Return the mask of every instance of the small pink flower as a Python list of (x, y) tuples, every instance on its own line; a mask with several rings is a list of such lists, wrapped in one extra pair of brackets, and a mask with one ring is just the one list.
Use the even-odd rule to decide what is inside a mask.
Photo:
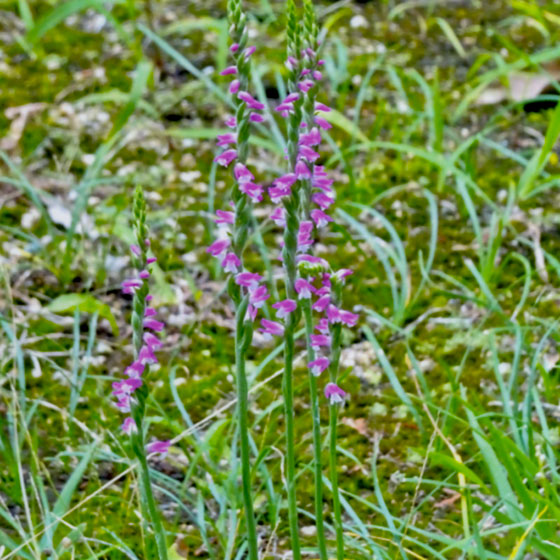
[(240, 91), (237, 96), (240, 99), (246, 103), (249, 108), (256, 110), (265, 110), (265, 105), (252, 97), (248, 92), (244, 91)]
[(258, 123), (263, 122), (265, 119), (263, 115), (256, 113), (251, 113), (249, 117), (249, 119), (251, 122)]
[(313, 81), (309, 80), (303, 80), (297, 84), (298, 88), (303, 92), (306, 93), (313, 87), (314, 83)]
[(272, 339), (272, 335), (277, 336), (283, 336), (284, 332), (284, 328), (281, 324), (274, 321), (268, 320), (263, 318), (261, 321), (262, 328), (258, 329), (264, 336), (268, 340)]
[(128, 435), (130, 435), (138, 430), (135, 422), (133, 418), (131, 417), (127, 417), (121, 426), (122, 431)]
[(316, 335), (315, 334), (310, 336), (312, 347), (317, 350), (321, 347), (330, 347), (331, 343), (331, 339), (330, 336), (322, 334)]
[(340, 312), (338, 308), (334, 305), (330, 304), (327, 309), (327, 317), (329, 322), (332, 323), (336, 323), (340, 322), (341, 318), (340, 317)]
[(140, 280), (134, 279), (132, 280), (126, 280), (121, 283), (122, 290), (124, 294), (134, 294), (138, 288), (142, 287), (142, 283)]
[(237, 78), (230, 83), (230, 84), (228, 89), (229, 93), (233, 95), (237, 93), (239, 91), (240, 87), (240, 82)]
[(315, 105), (315, 110), (317, 111), (326, 112), (330, 112), (331, 110), (331, 108), (326, 105), (322, 103), (316, 102)]
[(268, 193), (271, 199), (274, 204), (278, 204), (282, 199), (291, 195), (291, 187), (284, 185), (276, 185), (278, 186), (273, 186), (268, 189)]
[(237, 275), (235, 279), (235, 283), (241, 286), (253, 289), (256, 288), (263, 277), (257, 273), (246, 272), (242, 272)]
[(164, 327), (164, 323), (161, 322), (154, 319), (148, 318), (149, 319), (144, 319), (143, 324), (144, 327), (152, 330), (156, 332), (160, 332), (162, 331)]
[(359, 318), (359, 315), (353, 313), (345, 310), (340, 310), (339, 313), (339, 318), (341, 322), (350, 327), (351, 327), (355, 326)]
[(262, 185), (251, 182), (252, 181), (248, 181), (239, 184), (239, 190), (245, 194), (255, 202), (261, 202), (263, 198), (263, 193), (264, 189), (263, 189)]
[(169, 448), (171, 444), (169, 440), (163, 441), (156, 440), (146, 446), (146, 451), (149, 453), (158, 453), (164, 456), (168, 453)]
[(145, 332), (143, 336), (143, 340), (148, 347), (152, 350), (156, 350), (162, 347), (163, 343), (153, 334), (149, 332)]
[(313, 128), (307, 133), (300, 135), (299, 141), (298, 141), (300, 145), (304, 145), (309, 147), (314, 146), (320, 144), (321, 140), (321, 136), (320, 132), (317, 128)]
[(304, 161), (300, 159), (296, 164), (295, 168), (295, 172), (297, 179), (310, 179), (312, 176), (310, 171), (308, 167)]
[(325, 210), (329, 208), (334, 202), (332, 198), (328, 196), (321, 192), (315, 192), (311, 197), (313, 202), (319, 206), (321, 210)]
[(328, 334), (329, 330), (329, 326), (327, 318), (324, 317), (320, 319), (318, 323), (315, 327), (316, 330), (323, 334)]
[(281, 207), (276, 207), (272, 213), (271, 213), (270, 217), (278, 226), (285, 227), (286, 224), (285, 215), (284, 209)]
[(287, 97), (281, 102), (284, 103), (291, 103), (299, 99), (300, 95), (298, 92), (294, 92), (287, 95)]
[(151, 347), (147, 345), (142, 346), (138, 355), (138, 362), (145, 364), (153, 364), (157, 363), (157, 359), (153, 352)]
[(236, 66), (229, 66), (220, 72), (220, 75), (223, 76), (232, 75), (237, 74), (237, 70)]
[(318, 116), (314, 116), (314, 122), (321, 128), (325, 130), (332, 128), (332, 126), (327, 120), (322, 117)]
[(247, 59), (256, 51), (256, 47), (254, 46), (248, 46), (244, 51), (244, 55), (245, 59)]
[(298, 299), (310, 299), (312, 293), (314, 289), (308, 281), (302, 278), (298, 278), (295, 282), (295, 290), (298, 295)]
[(245, 165), (241, 163), (237, 163), (234, 168), (234, 175), (237, 181), (241, 183), (249, 182), (254, 180), (253, 174), (249, 171)]
[(328, 223), (333, 221), (332, 217), (331, 217), (319, 209), (315, 209), (310, 212), (311, 217), (315, 223), (318, 228), (321, 228), (327, 225)]
[(234, 253), (230, 252), (231, 253), (227, 253), (223, 260), (221, 261), (221, 265), (226, 272), (232, 273), (236, 273), (241, 265), (241, 263), (239, 259)]
[(145, 365), (137, 360), (131, 364), (124, 370), (124, 374), (131, 378), (140, 378), (145, 369)]
[(226, 126), (229, 128), (235, 128), (236, 126), (236, 120), (234, 116), (229, 116), (225, 121)]
[(345, 279), (349, 276), (353, 274), (353, 271), (350, 269), (339, 269), (334, 275), (337, 279), (343, 283), (345, 283)]
[(334, 383), (328, 383), (325, 388), (324, 393), (325, 393), (325, 397), (329, 400), (331, 405), (339, 404), (343, 403), (346, 396), (346, 392), (339, 387), (339, 386)]
[(150, 273), (148, 270), (144, 269), (145, 270), (140, 271), (139, 276), (139, 278), (143, 279), (147, 279), (150, 277)]
[(229, 149), (220, 154), (213, 160), (220, 165), (227, 167), (237, 156), (237, 151), (233, 149)]
[(230, 239), (220, 239), (211, 244), (205, 251), (213, 256), (218, 257), (223, 254), (230, 245)]
[(306, 160), (310, 162), (314, 162), (320, 157), (319, 153), (314, 150), (310, 147), (303, 145), (301, 145), (299, 151), (299, 157), (305, 158)]
[(317, 301), (313, 303), (312, 307), (314, 311), (323, 312), (329, 306), (330, 302), (330, 297), (329, 295), (325, 295), (321, 297), (317, 300)]
[(233, 133), (225, 133), (227, 134), (219, 135), (217, 137), (217, 146), (226, 146), (230, 144), (236, 144), (237, 140), (237, 136)]
[(286, 318), (292, 312), (297, 308), (297, 304), (294, 300), (290, 299), (286, 299), (276, 303), (271, 306), (277, 310), (276, 315), (277, 318), (282, 319)]
[(216, 213), (217, 218), (216, 216), (215, 222), (218, 224), (234, 224), (235, 213), (229, 211), (217, 210)]
[(130, 249), (133, 254), (139, 257), (140, 257), (142, 253), (140, 247), (136, 245), (132, 244), (134, 245), (130, 245)]
[(328, 358), (324, 357), (321, 357), (308, 363), (308, 366), (314, 376), (318, 376), (328, 367), (330, 362)]
[(238, 43), (234, 43), (229, 47), (230, 52), (235, 53), (239, 49), (239, 45)]
[(313, 78), (318, 81), (322, 79), (322, 73), (320, 71), (316, 70), (313, 73)]
[(157, 258), (153, 256), (149, 257), (147, 257), (146, 261), (148, 265), (151, 264), (155, 263), (157, 260)]
[(151, 317), (157, 315), (157, 311), (152, 307), (146, 307), (144, 311), (144, 317)]
[(266, 286), (262, 285), (250, 291), (250, 303), (257, 309), (262, 307), (267, 299), (270, 297)]

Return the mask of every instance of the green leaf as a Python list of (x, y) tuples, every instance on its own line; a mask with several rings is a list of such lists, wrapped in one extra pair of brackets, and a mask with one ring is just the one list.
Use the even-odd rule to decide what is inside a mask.
[(115, 318), (111, 311), (110, 307), (106, 304), (100, 301), (90, 294), (64, 294), (54, 299), (47, 305), (47, 309), (53, 313), (59, 313), (72, 312), (77, 309), (86, 313), (97, 313), (109, 322), (114, 335), (117, 336), (119, 331)]

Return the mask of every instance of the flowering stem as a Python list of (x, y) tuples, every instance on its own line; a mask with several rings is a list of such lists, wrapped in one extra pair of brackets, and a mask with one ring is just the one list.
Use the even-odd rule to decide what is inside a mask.
[[(320, 559), (324, 560), (328, 559), (323, 516), (323, 492), (322, 477), (321, 440), (320, 421), (319, 402), (317, 388), (317, 380), (310, 367), (309, 372), (309, 382), (311, 402), (313, 443), (314, 451), (315, 503), (315, 512), (317, 533), (317, 537)], [(311, 336), (313, 332), (312, 310), (310, 300), (304, 300), (303, 309), (307, 346), (308, 362), (315, 360), (315, 352), (311, 343)]]
[[(337, 435), (338, 413), (338, 405), (332, 403), (329, 407), (330, 440), (329, 442), (330, 460), (329, 465), (334, 514), (337, 551), (337, 560), (344, 560), (343, 526), (342, 521), (338, 482), (337, 461)], [(342, 324), (336, 323), (331, 326), (332, 347), (331, 360), (329, 371), (330, 382), (336, 384), (338, 375), (341, 346), (341, 338)], [(340, 306), (341, 296), (341, 286), (338, 282), (333, 284), (333, 302), (336, 306)]]

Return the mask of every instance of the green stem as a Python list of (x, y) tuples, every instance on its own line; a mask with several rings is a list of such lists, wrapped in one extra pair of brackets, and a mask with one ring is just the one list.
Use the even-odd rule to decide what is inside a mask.
[(343, 525), (342, 526), (341, 508), (338, 483), (337, 460), (337, 432), (338, 410), (338, 405), (329, 405), (329, 412), (330, 434), (330, 477), (332, 493), (334, 513), (337, 551), (337, 560), (344, 560)]
[(248, 409), (248, 386), (245, 368), (246, 338), (246, 329), (250, 327), (244, 326), (245, 316), (247, 308), (247, 297), (237, 306), (236, 315), (235, 356), (236, 364), (236, 376), (238, 403), (237, 409), (240, 437), (242, 476), (242, 488), (247, 528), (247, 535), (250, 560), (258, 560), (258, 551), (256, 527), (251, 489), (251, 478)]
[[(334, 514), (337, 551), (337, 560), (344, 560), (343, 526), (342, 521), (338, 482), (337, 461), (337, 433), (338, 405), (332, 403), (329, 407), (330, 440), (329, 444), (330, 458), (330, 476)], [(329, 370), (330, 381), (337, 384), (341, 347), (341, 339), (342, 327), (339, 322), (331, 326), (331, 362)], [(332, 289), (332, 299), (335, 306), (339, 307), (342, 299), (342, 288), (341, 284), (337, 282), (333, 282)]]
[[(167, 550), (165, 533), (163, 528), (158, 510), (152, 493), (151, 482), (148, 465), (145, 453), (140, 450), (144, 450), (143, 442), (139, 442), (142, 443), (136, 447), (136, 454), (139, 462), (140, 474), (140, 478), (141, 500), (144, 511), (144, 515), (150, 520), (154, 533), (159, 560), (167, 560)], [(142, 436), (138, 435), (138, 439), (142, 440)]]
[[(317, 541), (320, 559), (327, 560), (328, 557), (324, 526), (323, 507), (322, 461), (321, 458), (321, 446), (320, 415), (319, 402), (317, 388), (317, 381), (310, 368), (309, 371), (309, 382), (311, 402), (313, 443), (314, 453), (314, 474), (315, 496), (315, 512), (317, 532)], [(307, 345), (308, 362), (315, 360), (315, 352), (311, 343), (311, 336), (313, 332), (313, 327), (311, 303), (309, 300), (305, 300), (303, 307)]]
[(285, 359), (284, 372), (282, 385), (284, 401), (286, 442), (286, 465), (287, 487), (289, 521), (292, 549), (292, 555), (294, 560), (301, 560), (300, 546), (298, 528), (297, 498), (296, 493), (295, 470), (295, 451), (294, 418), (293, 375), (294, 339), (295, 321), (292, 313), (289, 317), (285, 331), (285, 335), (284, 339), (285, 349), (284, 353)]

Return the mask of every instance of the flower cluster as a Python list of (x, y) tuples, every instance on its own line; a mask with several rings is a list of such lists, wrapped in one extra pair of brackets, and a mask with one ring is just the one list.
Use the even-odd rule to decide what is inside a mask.
[[(156, 334), (164, 330), (164, 323), (156, 319), (157, 312), (150, 304), (153, 298), (149, 291), (150, 265), (157, 261), (155, 257), (146, 255), (151, 245), (148, 238), (139, 239), (139, 245), (130, 245), (134, 263), (140, 271), (135, 278), (128, 279), (122, 282), (122, 290), (124, 294), (133, 295), (133, 326), (136, 355), (134, 361), (124, 369), (125, 379), (113, 383), (113, 394), (117, 400), (116, 405), (119, 410), (124, 413), (131, 413), (140, 400), (134, 395), (143, 385), (143, 376), (149, 366), (158, 362), (155, 352), (161, 348), (163, 344)], [(122, 430), (129, 435), (136, 433), (140, 427), (133, 414), (125, 419), (122, 425)], [(155, 441), (147, 446), (147, 452), (167, 453), (170, 444), (169, 441)], [(140, 232), (145, 228), (139, 227)]]

